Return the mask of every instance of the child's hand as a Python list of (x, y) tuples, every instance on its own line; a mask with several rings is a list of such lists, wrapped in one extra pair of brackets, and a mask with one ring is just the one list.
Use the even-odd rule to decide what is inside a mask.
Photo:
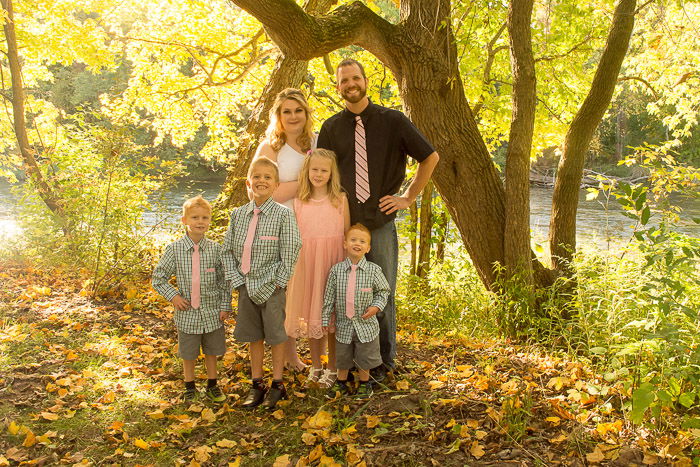
[(327, 334), (329, 330), (329, 326), (322, 326), (322, 331)]
[(174, 298), (173, 296), (172, 302), (174, 306), (177, 310), (183, 311), (188, 309), (189, 307), (190, 309), (190, 302), (182, 297), (182, 296), (178, 294)]
[(377, 314), (380, 310), (377, 306), (371, 306), (366, 309), (364, 314), (362, 316), (363, 319), (367, 319)]
[(226, 311), (220, 311), (220, 315), (219, 316), (222, 323), (226, 321), (228, 319), (229, 315), (230, 314)]

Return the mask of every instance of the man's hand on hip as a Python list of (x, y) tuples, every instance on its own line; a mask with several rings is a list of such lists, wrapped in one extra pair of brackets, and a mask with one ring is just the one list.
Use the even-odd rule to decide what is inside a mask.
[(396, 196), (388, 195), (381, 198), (379, 205), (381, 211), (385, 214), (390, 214), (396, 211), (405, 209), (409, 207), (412, 202), (407, 197), (403, 196)]

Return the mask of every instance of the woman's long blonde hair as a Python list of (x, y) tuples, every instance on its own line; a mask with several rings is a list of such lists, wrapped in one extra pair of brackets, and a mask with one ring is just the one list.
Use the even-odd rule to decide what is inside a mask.
[(304, 110), (306, 115), (306, 122), (304, 126), (302, 134), (298, 137), (296, 142), (299, 144), (302, 152), (306, 152), (311, 149), (313, 137), (313, 119), (311, 109), (304, 95), (300, 90), (293, 88), (286, 88), (278, 93), (270, 111), (270, 123), (267, 130), (267, 138), (274, 151), (279, 151), (287, 141), (287, 138), (281, 123), (281, 107), (284, 102), (289, 99), (296, 101)]
[(328, 181), (328, 197), (333, 206), (338, 207), (341, 200), (343, 191), (341, 187), (339, 169), (334, 151), (319, 148), (311, 151), (304, 161), (299, 176), (298, 182), (299, 184), (297, 197), (303, 202), (307, 202), (311, 196), (312, 187), (309, 178), (310, 163), (312, 158), (320, 158), (330, 161), (331, 169), (330, 177)]

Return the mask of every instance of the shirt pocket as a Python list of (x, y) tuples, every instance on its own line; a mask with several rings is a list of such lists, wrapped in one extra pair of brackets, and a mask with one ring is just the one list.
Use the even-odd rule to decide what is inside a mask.
[(201, 276), (201, 283), (208, 286), (212, 286), (216, 285), (217, 279), (216, 268), (205, 268)]

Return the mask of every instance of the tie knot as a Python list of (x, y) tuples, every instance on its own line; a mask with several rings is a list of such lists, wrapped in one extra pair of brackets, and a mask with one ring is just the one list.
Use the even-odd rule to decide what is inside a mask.
[(194, 247), (194, 251), (197, 252), (199, 248), (199, 245), (198, 244), (194, 244), (193, 247)]
[(358, 266), (354, 264), (352, 265), (351, 266), (351, 271), (356, 271), (358, 267)]
[(362, 124), (362, 120), (360, 116), (358, 115), (356, 115), (355, 118), (356, 123)]
[(256, 215), (260, 213), (262, 211), (258, 208), (254, 208), (254, 214), (256, 214)]

